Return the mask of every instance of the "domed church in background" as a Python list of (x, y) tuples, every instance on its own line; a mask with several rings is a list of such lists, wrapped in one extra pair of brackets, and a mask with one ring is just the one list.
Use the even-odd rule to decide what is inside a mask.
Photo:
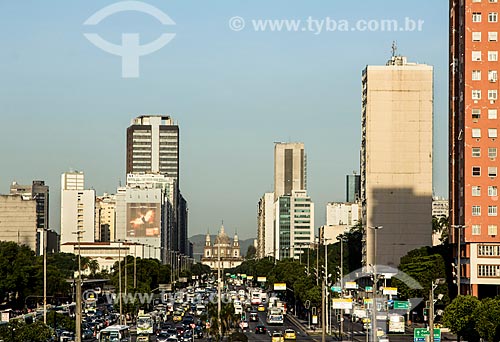
[(219, 233), (216, 237), (214, 243), (212, 244), (210, 235), (207, 233), (203, 255), (201, 259), (201, 263), (210, 267), (214, 270), (216, 270), (220, 264), (221, 269), (227, 269), (239, 266), (244, 260), (241, 255), (239, 241), (236, 233), (232, 242), (229, 236), (225, 233), (224, 226), (221, 226)]

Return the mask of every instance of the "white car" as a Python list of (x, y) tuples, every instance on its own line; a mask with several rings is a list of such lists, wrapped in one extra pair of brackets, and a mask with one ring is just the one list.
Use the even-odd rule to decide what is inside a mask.
[(244, 331), (249, 328), (249, 324), (248, 321), (244, 320), (243, 319), (240, 323), (240, 328)]

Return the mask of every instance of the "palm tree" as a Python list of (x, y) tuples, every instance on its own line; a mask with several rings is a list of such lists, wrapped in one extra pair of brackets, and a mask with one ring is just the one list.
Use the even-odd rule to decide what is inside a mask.
[(94, 276), (97, 272), (99, 269), (99, 264), (97, 260), (93, 259), (92, 259), (88, 261), (87, 265), (89, 269), (92, 276)]

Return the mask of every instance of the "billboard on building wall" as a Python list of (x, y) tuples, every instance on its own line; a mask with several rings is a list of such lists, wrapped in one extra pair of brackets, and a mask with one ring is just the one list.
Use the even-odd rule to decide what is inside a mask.
[(161, 203), (127, 203), (127, 237), (133, 238), (150, 237), (160, 237), (161, 208)]

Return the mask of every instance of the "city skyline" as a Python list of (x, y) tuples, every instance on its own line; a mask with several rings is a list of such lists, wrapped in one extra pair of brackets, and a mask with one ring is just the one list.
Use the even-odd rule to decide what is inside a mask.
[[(256, 201), (265, 191), (272, 191), (273, 141), (302, 141), (308, 148), (308, 193), (316, 204), (316, 228), (324, 222), (326, 202), (343, 200), (345, 196), (345, 175), (359, 170), (360, 123), (361, 119), (360, 76), (365, 65), (383, 63), (389, 58), (392, 41), (397, 40), (400, 54), (435, 67), (435, 195), (447, 196), (447, 51), (438, 47), (447, 46), (447, 4), (437, 4), (428, 0), (416, 9), (392, 0), (383, 9), (367, 0), (360, 4), (297, 4), (296, 9), (281, 0), (269, 6), (254, 7), (228, 3), (209, 19), (215, 25), (208, 27), (201, 14), (213, 6), (199, 3), (200, 13), (193, 13), (188, 3), (148, 1), (175, 19), (177, 37), (163, 49), (150, 56), (141, 58), (141, 78), (130, 80), (121, 78), (119, 58), (104, 53), (85, 41), (82, 24), (90, 15), (111, 2), (90, 1), (70, 7), (62, 2), (60, 8), (47, 8), (40, 4), (2, 3), (0, 17), (6, 26), (15, 25), (14, 13), (25, 13), (28, 26), (13, 33), (0, 33), (5, 43), (5, 53), (0, 57), (4, 91), (0, 95), (0, 106), (3, 121), (0, 153), (6, 161), (0, 171), (0, 193), (7, 193), (11, 183), (29, 184), (34, 179), (44, 180), (51, 189), (51, 228), (59, 229), (59, 176), (72, 168), (85, 172), (87, 186), (96, 190), (97, 195), (116, 192), (119, 183), (126, 184), (126, 137), (124, 133), (132, 118), (146, 113), (171, 115), (182, 130), (180, 150), (182, 180), (180, 185), (189, 203), (189, 235), (205, 234), (208, 229), (215, 232), (222, 218), (227, 226), (237, 230), (242, 239), (256, 236)], [(367, 18), (421, 18), (425, 22), (423, 32), (326, 33), (322, 34), (235, 32), (227, 28), (227, 19), (235, 15), (250, 18), (305, 18), (309, 15), (352, 19)], [(117, 38), (130, 18), (134, 18), (133, 28), (145, 33), (145, 41), (156, 39), (158, 27), (139, 15), (124, 14), (95, 29)], [(32, 45), (30, 36), (34, 30), (48, 37)], [(55, 20), (61, 13), (65, 13), (64, 20)]]

